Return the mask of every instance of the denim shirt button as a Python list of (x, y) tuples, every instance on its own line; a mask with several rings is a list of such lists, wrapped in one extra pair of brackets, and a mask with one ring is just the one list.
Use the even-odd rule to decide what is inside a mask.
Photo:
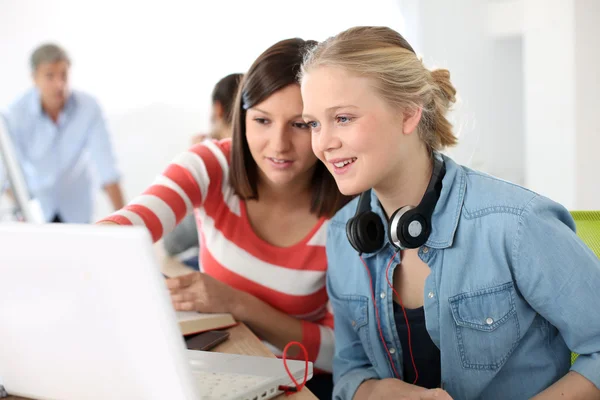
[(493, 318), (489, 317), (485, 320), (485, 321), (487, 325), (492, 325), (494, 322)]
[(423, 245), (422, 252), (425, 254), (427, 254), (429, 251), (428, 247), (424, 246)]
[(395, 348), (390, 348), (389, 351), (390, 354), (395, 354), (396, 351)]
[(380, 294), (380, 298), (383, 299), (385, 299), (386, 295), (386, 294), (385, 292), (381, 292)]
[(433, 291), (430, 291), (428, 294), (428, 296), (430, 299), (434, 298), (435, 295)]

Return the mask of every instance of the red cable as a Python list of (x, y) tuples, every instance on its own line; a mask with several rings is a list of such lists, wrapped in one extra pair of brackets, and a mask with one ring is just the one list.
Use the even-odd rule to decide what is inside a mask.
[[(286, 372), (296, 387), (281, 385), (277, 389), (283, 391), (288, 395), (298, 392), (305, 387), (308, 377), (308, 354), (306, 349), (300, 342), (295, 341), (287, 343), (283, 351), (283, 361)], [(292, 345), (298, 345), (303, 351), (305, 362), (304, 380), (301, 384), (298, 383), (287, 365), (287, 352)], [(382, 343), (385, 349), (395, 376), (400, 380), (400, 376), (397, 371), (391, 355), (383, 337), (378, 309), (375, 298), (371, 273), (362, 256), (360, 258), (365, 268), (369, 278), (371, 297), (374, 307), (379, 335)], [(400, 296), (394, 288), (389, 279), (388, 274), (391, 264), (398, 252), (393, 254), (388, 263), (385, 274), (387, 283), (399, 301), (407, 326), (409, 350), (413, 367), (415, 371), (415, 379), (413, 384), (416, 384), (418, 377), (418, 373), (413, 355), (410, 328), (407, 315)]]
[[(407, 327), (407, 332), (409, 348), (410, 355), (412, 363), (415, 373), (415, 378), (412, 384), (416, 384), (418, 377), (418, 373), (416, 365), (413, 354), (412, 344), (411, 337), (411, 333), (406, 311), (403, 305), (402, 299), (401, 298), (393, 286), (389, 279), (388, 273), (391, 263), (391, 259), (386, 269), (386, 274), (385, 272), (386, 280), (388, 285), (396, 296), (397, 297), (403, 313)], [(399, 252), (396, 252), (392, 258), (393, 261), (393, 257)]]
[[(416, 384), (418, 377), (418, 373), (413, 355), (410, 328), (406, 312), (400, 297), (389, 280), (388, 273), (392, 262), (399, 251), (392, 255), (387, 265), (385, 274), (387, 283), (397, 297), (399, 301), (407, 326), (409, 348), (412, 364), (415, 371), (415, 379), (412, 384)], [(375, 311), (377, 324), (380, 337), (389, 359), (394, 373), (399, 380), (401, 378), (395, 368), (394, 362), (383, 337), (378, 310), (375, 300), (375, 296), (374, 294), (371, 274), (362, 256), (360, 258), (368, 274), (372, 299)]]
[[(301, 343), (296, 341), (292, 341), (287, 344), (283, 350), (283, 354), (282, 357), (285, 369), (288, 375), (291, 379), (295, 386), (296, 387), (291, 386), (279, 385), (278, 390), (284, 391), (286, 395), (289, 395), (301, 391), (304, 387), (308, 379), (308, 354), (306, 349)], [(290, 371), (287, 364), (287, 352), (291, 346), (296, 345), (302, 349), (304, 356), (305, 361), (304, 378), (303, 382), (300, 384), (298, 383), (293, 375)]]

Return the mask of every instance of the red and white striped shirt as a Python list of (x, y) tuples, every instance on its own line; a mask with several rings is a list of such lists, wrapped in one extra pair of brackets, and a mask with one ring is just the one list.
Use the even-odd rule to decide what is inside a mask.
[(303, 241), (289, 247), (277, 247), (259, 238), (252, 229), (246, 213), (245, 201), (239, 198), (230, 184), (228, 177), (231, 139), (219, 141), (206, 141), (193, 147), (177, 157), (146, 191), (125, 207), (105, 219), (123, 225), (146, 225), (155, 242), (171, 230), (190, 212), (195, 210), (200, 240), (200, 264), (203, 272), (237, 289), (250, 293), (275, 308), (303, 321), (303, 344), (306, 348), (310, 359), (317, 369), (331, 371), (334, 347), (333, 318), (329, 308), (325, 283), (327, 264), (325, 245), (328, 220), (323, 217)]

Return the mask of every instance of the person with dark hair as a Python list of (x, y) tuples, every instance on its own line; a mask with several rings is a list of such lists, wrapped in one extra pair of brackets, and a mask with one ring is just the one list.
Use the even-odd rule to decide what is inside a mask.
[[(232, 73), (219, 80), (213, 89), (212, 93), (211, 122), (211, 132), (208, 136), (203, 134), (195, 135), (192, 139), (192, 144), (199, 143), (208, 138), (222, 139), (231, 137), (231, 126), (235, 99), (243, 74), (239, 73)], [(173, 231), (163, 237), (163, 245), (168, 255), (180, 258), (185, 264), (194, 269), (199, 269), (198, 253), (199, 240), (195, 217), (192, 212), (184, 218), (175, 228)]]
[(44, 44), (35, 49), (31, 56), (30, 63), (32, 76), (35, 86), (14, 102), (5, 115), (8, 132), (14, 144), (18, 160), (21, 165), (31, 195), (39, 201), (46, 222), (91, 223), (93, 216), (93, 202), (95, 195), (95, 182), (99, 184), (106, 193), (115, 209), (121, 208), (124, 204), (122, 191), (119, 183), (120, 175), (102, 110), (93, 97), (81, 91), (69, 90), (70, 58), (64, 49), (55, 44)]
[[(325, 243), (328, 220), (349, 200), (339, 192), (331, 175), (312, 152), (310, 130), (301, 118), (303, 106), (297, 77), (306, 47), (315, 43), (296, 38), (278, 42), (259, 56), (244, 76), (235, 102), (232, 139), (205, 141), (179, 156), (144, 194), (99, 223), (146, 226), (157, 241), (194, 208), (199, 228), (201, 271), (167, 281), (175, 309), (205, 312), (227, 312), (246, 324), (278, 354), (291, 341), (301, 341), (319, 373), (309, 383), (309, 388), (320, 397), (330, 399), (332, 391), (331, 364), (334, 348), (332, 316), (329, 311), (325, 282), (327, 267)], [(290, 357), (301, 357), (302, 353), (294, 351)]]
[(243, 74), (239, 73), (234, 73), (222, 78), (215, 86), (212, 93), (212, 105), (211, 122), (213, 125), (213, 138), (222, 139), (231, 136), (231, 122), (233, 118), (234, 103)]
[(210, 134), (198, 134), (193, 137), (192, 142), (194, 144), (198, 143), (205, 139), (209, 138), (222, 139), (232, 137), (231, 126), (233, 115), (234, 103), (243, 74), (239, 73), (234, 73), (226, 76), (219, 80), (213, 89), (211, 97), (212, 98), (210, 122), (211, 122)]

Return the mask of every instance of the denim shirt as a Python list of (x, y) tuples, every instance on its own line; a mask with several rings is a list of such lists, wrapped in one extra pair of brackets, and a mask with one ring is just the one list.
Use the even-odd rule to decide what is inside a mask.
[[(419, 249), (418, 255), (432, 270), (425, 283), (424, 306), (427, 329), (434, 343), (440, 348), (442, 386), (455, 399), (527, 399), (541, 392), (571, 370), (578, 372), (600, 388), (600, 262), (589, 248), (576, 236), (574, 220), (566, 209), (553, 201), (518, 186), (456, 164), (449, 157), (444, 157), (447, 171), (443, 181), (443, 188), (432, 218), (432, 232), (426, 244)], [(334, 399), (351, 399), (362, 382), (369, 379), (394, 378), (394, 373), (379, 334), (372, 296), (373, 290), (381, 325), (382, 333), (397, 372), (402, 375), (402, 349), (394, 322), (393, 293), (386, 281), (385, 269), (395, 250), (389, 242), (376, 253), (362, 255), (372, 277), (372, 288), (364, 265), (346, 238), (346, 221), (355, 214), (357, 199), (339, 211), (330, 223), (327, 242), (328, 268), (327, 287), (335, 316)], [(383, 218), (384, 213), (373, 191), (371, 209)], [(570, 350), (581, 354), (571, 367)], [(388, 280), (392, 281), (394, 268), (389, 268)], [(393, 265), (401, 262), (397, 254)]]

